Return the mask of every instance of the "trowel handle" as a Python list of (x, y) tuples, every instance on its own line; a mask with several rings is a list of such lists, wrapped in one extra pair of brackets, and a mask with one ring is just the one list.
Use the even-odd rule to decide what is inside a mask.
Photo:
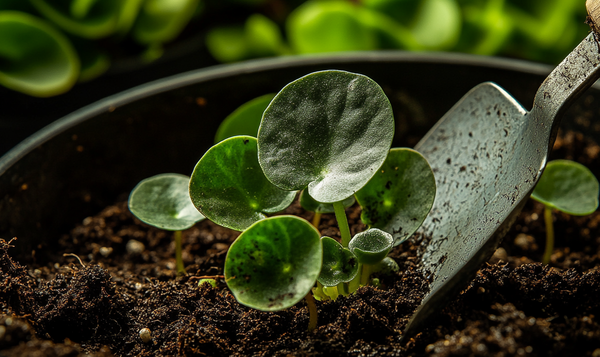
[(560, 118), (569, 105), (594, 83), (600, 76), (600, 36), (596, 31), (597, 26), (592, 16), (600, 17), (600, 0), (587, 0), (586, 6), (590, 15), (587, 21), (592, 29), (591, 33), (555, 68), (542, 84), (536, 94), (530, 116), (547, 129), (551, 129), (554, 138), (558, 125), (556, 119)]
[(589, 17), (587, 23), (594, 29), (596, 23), (600, 24), (600, 0), (587, 0), (586, 2), (586, 6), (587, 12)]

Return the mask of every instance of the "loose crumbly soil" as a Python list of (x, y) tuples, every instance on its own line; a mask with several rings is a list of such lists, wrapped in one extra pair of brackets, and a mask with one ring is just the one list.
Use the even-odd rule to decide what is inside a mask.
[[(499, 249), (462, 292), (417, 336), (401, 342), (402, 331), (427, 288), (427, 282), (417, 265), (426, 240), (418, 236), (394, 249), (391, 254), (401, 268), (397, 275), (381, 277), (382, 288), (362, 287), (356, 294), (327, 302), (318, 302), (319, 326), (313, 333), (307, 333), (308, 313), (304, 302), (281, 312), (260, 312), (238, 304), (222, 279), (224, 259), (229, 245), (238, 234), (205, 221), (183, 233), (184, 257), (188, 275), (180, 278), (175, 274), (174, 245), (171, 234), (142, 224), (128, 212), (124, 196), (122, 201), (75, 226), (48, 255), (50, 260), (23, 267), (11, 255), (11, 246), (18, 245), (18, 240), (0, 243), (0, 356), (190, 356), (194, 355), (221, 356), (347, 355), (352, 356), (440, 356), (461, 355), (484, 356), (600, 356), (600, 212), (577, 218), (555, 212), (556, 247), (549, 267), (538, 263), (544, 250), (543, 206), (532, 201), (528, 203)], [(557, 140), (552, 157), (573, 159), (590, 167), (600, 178), (600, 147), (584, 140), (582, 134), (568, 133)], [(323, 235), (339, 236), (333, 216), (324, 215), (320, 228)], [(353, 233), (363, 230), (358, 208), (348, 209)], [(217, 277), (217, 288), (196, 283), (205, 276)], [(287, 211), (311, 219), (312, 215), (294, 206)], [(150, 329), (151, 340), (145, 343), (139, 335), (142, 328)]]

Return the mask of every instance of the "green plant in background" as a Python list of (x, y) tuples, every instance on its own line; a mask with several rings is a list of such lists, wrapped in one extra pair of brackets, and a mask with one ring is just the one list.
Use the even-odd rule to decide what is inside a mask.
[[(311, 292), (319, 299), (329, 299), (354, 292), (359, 286), (368, 284), (371, 272), (394, 269), (385, 258), (391, 248), (414, 233), (430, 210), (435, 196), (435, 179), (423, 156), (409, 149), (390, 149), (394, 128), (394, 121), (389, 101), (379, 86), (368, 77), (343, 71), (323, 71), (313, 73), (290, 83), (274, 97), (262, 115), (257, 138), (249, 136), (236, 136), (223, 140), (207, 151), (197, 164), (190, 178), (189, 194), (193, 203), (204, 216), (216, 223), (242, 232), (230, 248), (225, 261), (225, 276), (227, 284), (240, 303), (265, 311), (286, 309), (306, 297), (311, 314), (309, 330), (316, 327), (316, 309)], [(321, 236), (315, 226), (303, 219), (287, 215), (266, 217), (287, 208), (302, 189), (303, 204), (316, 212), (333, 210), (340, 229), (341, 241)], [(352, 237), (345, 210), (355, 194), (358, 198), (376, 194), (377, 199), (362, 201), (363, 219), (383, 227), (386, 231), (373, 227)], [(388, 190), (400, 196), (401, 204), (389, 203)], [(409, 201), (422, 209), (403, 209)], [(406, 185), (412, 180), (420, 180), (419, 185)], [(407, 220), (412, 222), (406, 226), (395, 226)], [(397, 215), (409, 215), (405, 220)]]
[[(582, 0), (311, 0), (307, 1), (251, 0), (0, 0), (0, 13), (3, 20), (0, 45), (0, 85), (35, 96), (51, 96), (65, 92), (77, 81), (90, 80), (100, 75), (110, 67), (114, 57), (129, 53), (138, 45), (134, 55), (150, 62), (163, 54), (165, 44), (178, 38), (187, 25), (193, 22), (212, 57), (221, 62), (231, 62), (252, 58), (326, 52), (395, 49), (414, 51), (450, 51), (514, 57), (556, 64), (573, 48), (589, 29), (580, 19), (586, 14)], [(50, 57), (35, 55), (42, 53), (53, 53)], [(24, 15), (36, 17), (25, 20)]]
[(189, 177), (178, 174), (167, 173), (154, 176), (141, 181), (131, 192), (128, 202), (129, 209), (141, 221), (150, 225), (165, 230), (174, 231), (176, 258), (176, 268), (178, 274), (186, 274), (183, 262), (181, 241), (182, 231), (191, 227), (204, 218), (195, 208), (190, 199), (188, 191)]
[(0, 0), (0, 85), (34, 96), (43, 97), (52, 96), (66, 92), (78, 81), (93, 79), (107, 70), (110, 65), (111, 56), (102, 46), (108, 43), (117, 46), (128, 38), (149, 49), (142, 55), (150, 61), (161, 55), (163, 44), (173, 40), (200, 10), (200, 0), (18, 0)]
[(28, 14), (15, 11), (0, 11), (0, 84), (8, 88), (34, 96), (44, 97), (59, 94), (71, 88), (77, 80), (80, 64), (76, 51), (67, 38), (44, 21)]
[(599, 184), (597, 179), (589, 169), (578, 163), (567, 160), (556, 160), (548, 163), (543, 174), (535, 188), (531, 196), (535, 200), (545, 205), (544, 214), (544, 218), (546, 226), (546, 246), (542, 261), (545, 265), (549, 263), (554, 247), (554, 233), (552, 211), (554, 209), (571, 215), (580, 216), (591, 214), (597, 209), (599, 203), (598, 199), (599, 195)]
[(261, 21), (270, 24), (260, 26), (264, 44), (259, 46), (257, 41), (251, 39), (258, 31), (252, 14), (244, 25), (229, 25), (209, 30), (207, 44), (209, 50), (219, 61), (228, 62), (257, 57), (293, 54), (390, 49), (398, 49), (414, 51), (455, 51), (486, 55), (502, 55), (552, 63), (560, 61), (589, 29), (580, 20), (586, 11), (583, 3), (578, 0), (521, 1), (517, 0), (362, 0), (358, 1), (340, 0), (325, 1), (309, 0), (292, 9), (283, 19), (278, 21), (266, 18)]

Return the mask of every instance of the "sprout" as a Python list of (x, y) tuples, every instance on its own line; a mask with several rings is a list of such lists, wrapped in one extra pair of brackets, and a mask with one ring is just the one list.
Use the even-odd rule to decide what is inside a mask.
[(543, 174), (531, 195), (533, 199), (544, 204), (545, 208), (544, 213), (544, 217), (546, 225), (546, 248), (542, 260), (543, 264), (548, 264), (553, 250), (554, 242), (554, 232), (552, 214), (552, 209), (556, 209), (567, 214), (579, 216), (587, 215), (592, 213), (598, 208), (599, 185), (598, 181), (591, 171), (581, 164), (567, 160), (556, 160), (548, 163)]
[(176, 247), (176, 264), (178, 274), (185, 274), (181, 250), (181, 239), (182, 231), (191, 227), (205, 218), (197, 211), (192, 203), (188, 193), (189, 177), (180, 174), (168, 173), (154, 176), (141, 181), (130, 193), (128, 204), (130, 211), (143, 222), (158, 228), (173, 231)]

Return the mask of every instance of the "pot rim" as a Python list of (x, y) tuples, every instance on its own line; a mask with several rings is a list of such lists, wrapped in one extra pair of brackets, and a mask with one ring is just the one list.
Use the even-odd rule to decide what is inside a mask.
[(470, 66), (503, 69), (526, 74), (547, 75), (554, 67), (549, 65), (522, 60), (459, 53), (437, 52), (429, 52), (425, 53), (401, 51), (364, 51), (330, 54), (302, 55), (251, 60), (231, 64), (222, 64), (184, 72), (142, 84), (106, 97), (72, 112), (58, 119), (32, 134), (0, 157), (0, 175), (4, 174), (8, 169), (23, 157), (39, 146), (58, 134), (97, 115), (145, 97), (194, 84), (226, 77), (255, 72), (301, 66), (351, 63), (356, 62), (380, 62), (421, 63)]

